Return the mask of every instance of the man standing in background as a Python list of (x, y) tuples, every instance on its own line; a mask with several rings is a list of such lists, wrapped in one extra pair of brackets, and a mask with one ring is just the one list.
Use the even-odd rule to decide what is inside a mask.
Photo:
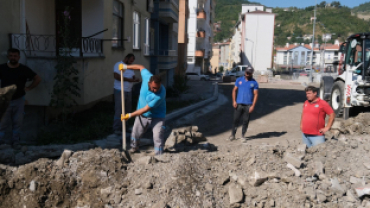
[[(24, 65), (19, 63), (20, 55), (20, 50), (12, 48), (7, 51), (8, 62), (4, 64), (0, 65), (0, 72), (1, 88), (8, 87), (6, 86), (16, 85), (16, 90), (12, 97), (12, 98), (1, 121), (0, 126), (0, 143), (4, 143), (3, 138), (4, 140), (5, 132), (9, 127), (12, 127), (12, 139), (11, 143), (13, 147), (19, 146), (20, 141), (21, 127), (23, 122), (24, 114), (25, 99), (24, 97), (27, 92), (38, 86), (41, 81), (40, 77), (28, 67)], [(27, 87), (25, 86), (27, 81), (29, 81), (32, 80), (34, 81)]]
[[(121, 61), (117, 62), (114, 66), (114, 92), (115, 110), (113, 128), (114, 133), (117, 134), (122, 134), (122, 127), (121, 116), (122, 112), (121, 89), (121, 77), (119, 68), (119, 64), (123, 63), (127, 65), (128, 65), (132, 64), (135, 60), (135, 56), (132, 54), (128, 54), (123, 61)], [(124, 85), (125, 101), (124, 106), (125, 104), (125, 112), (131, 112), (132, 110), (132, 89), (134, 82), (138, 82), (139, 80), (135, 78), (135, 74), (133, 70), (129, 69), (125, 71), (123, 75), (124, 77)]]
[(253, 78), (254, 69), (249, 66), (245, 71), (244, 77), (241, 77), (236, 80), (234, 90), (233, 88), (232, 96), (234, 111), (234, 117), (231, 136), (229, 138), (230, 141), (235, 140), (235, 136), (239, 123), (241, 116), (243, 119), (242, 132), (241, 136), (242, 142), (246, 142), (245, 134), (247, 131), (249, 123), (250, 115), (254, 110), (258, 97), (258, 91), (259, 87), (257, 82)]

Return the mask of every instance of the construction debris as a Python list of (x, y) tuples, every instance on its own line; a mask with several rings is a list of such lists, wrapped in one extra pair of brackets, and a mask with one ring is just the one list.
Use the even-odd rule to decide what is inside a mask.
[[(309, 148), (299, 143), (253, 145), (247, 144), (217, 147), (217, 151), (211, 151), (203, 146), (212, 144), (196, 144), (205, 139), (196, 127), (186, 127), (173, 130), (166, 143), (166, 148), (170, 151), (181, 151), (174, 153), (166, 153), (160, 156), (145, 156), (137, 159), (132, 163), (117, 149), (104, 150), (97, 148), (83, 151), (71, 150), (59, 151), (60, 158), (56, 160), (42, 159), (18, 167), (9, 165), (0, 165), (0, 207), (197, 207), (363, 207), (370, 207), (370, 171), (369, 167), (370, 135), (358, 132), (365, 131), (359, 126), (358, 117), (351, 122), (345, 121), (334, 125), (345, 126), (339, 135), (342, 139), (331, 139), (322, 144)], [(21, 158), (34, 148), (29, 148), (19, 152), (12, 152), (11, 158)], [(5, 158), (6, 149), (1, 149), (1, 155)], [(187, 149), (183, 153), (180, 149)]]

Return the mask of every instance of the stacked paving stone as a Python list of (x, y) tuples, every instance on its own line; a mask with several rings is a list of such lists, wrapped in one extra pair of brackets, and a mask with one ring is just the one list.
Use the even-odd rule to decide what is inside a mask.
[(184, 146), (188, 146), (192, 145), (200, 143), (198, 142), (206, 141), (206, 139), (201, 132), (198, 132), (198, 127), (196, 126), (187, 126), (185, 127), (177, 128), (173, 129), (170, 135), (167, 139), (165, 144), (165, 148), (166, 150), (171, 152), (180, 151), (184, 151), (186, 147)]

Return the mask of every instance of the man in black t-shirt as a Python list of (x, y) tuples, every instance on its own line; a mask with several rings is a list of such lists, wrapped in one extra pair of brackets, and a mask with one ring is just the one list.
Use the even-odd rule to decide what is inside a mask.
[[(31, 90), (37, 86), (40, 83), (41, 79), (36, 73), (26, 66), (19, 63), (20, 55), (20, 50), (11, 48), (7, 52), (8, 62), (0, 65), (0, 72), (1, 88), (9, 86), (15, 84), (17, 88), (3, 117), (0, 124), (0, 143), (4, 143), (5, 132), (10, 126), (12, 129), (12, 142), (13, 146), (19, 144), (21, 126), (23, 122), (25, 100), (24, 97), (27, 91)], [(25, 85), (28, 80), (33, 80), (32, 84), (27, 87)]]

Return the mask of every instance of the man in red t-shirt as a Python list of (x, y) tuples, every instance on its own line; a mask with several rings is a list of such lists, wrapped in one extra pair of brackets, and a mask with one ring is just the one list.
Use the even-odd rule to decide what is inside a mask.
[[(317, 98), (318, 89), (312, 86), (309, 86), (305, 89), (307, 100), (304, 104), (301, 119), (300, 128), (303, 134), (302, 138), (304, 143), (309, 147), (325, 142), (325, 138), (324, 134), (330, 129), (333, 123), (335, 117), (335, 113), (326, 101), (322, 100), (318, 97)], [(326, 115), (329, 115), (329, 120), (327, 125), (325, 127), (325, 119)]]

